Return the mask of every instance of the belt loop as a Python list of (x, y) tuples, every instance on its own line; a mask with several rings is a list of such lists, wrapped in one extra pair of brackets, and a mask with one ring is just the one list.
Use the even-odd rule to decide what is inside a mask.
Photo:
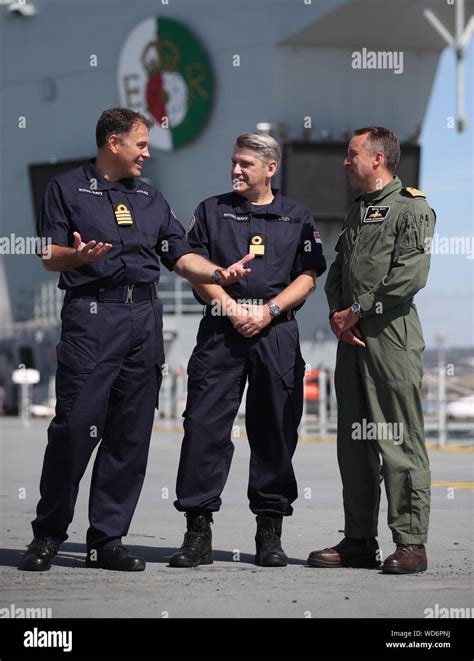
[(98, 294), (97, 298), (99, 302), (103, 302), (104, 300), (104, 298), (105, 288), (99, 288)]
[(154, 299), (158, 299), (159, 298), (158, 287), (158, 283), (159, 282), (155, 281), (152, 286), (152, 294)]

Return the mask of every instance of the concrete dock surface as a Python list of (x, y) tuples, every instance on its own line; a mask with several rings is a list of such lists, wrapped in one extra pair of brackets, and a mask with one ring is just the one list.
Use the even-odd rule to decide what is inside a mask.
[[(144, 572), (128, 573), (84, 568), (88, 492), (93, 460), (82, 480), (75, 515), (69, 530), (69, 539), (63, 544), (50, 572), (18, 572), (16, 563), (32, 538), (30, 522), (34, 517), (39, 494), (39, 480), (46, 441), (47, 420), (34, 420), (24, 428), (16, 418), (0, 418), (0, 541), (0, 608), (43, 608), (53, 618), (425, 618), (443, 608), (456, 609), (454, 617), (473, 617), (472, 563), (473, 533), (472, 447), (430, 451), (433, 484), (430, 538), (427, 546), (429, 567), (425, 573), (407, 576), (385, 575), (377, 570), (353, 569), (317, 569), (306, 566), (307, 555), (313, 550), (333, 545), (342, 539), (343, 518), (340, 481), (334, 443), (300, 442), (293, 460), (300, 491), (292, 517), (284, 518), (283, 546), (291, 561), (286, 568), (261, 568), (254, 565), (255, 522), (246, 498), (249, 452), (243, 426), (241, 436), (234, 438), (235, 453), (221, 511), (214, 516), (213, 535), (214, 564), (191, 569), (168, 568), (168, 557), (182, 544), (186, 519), (173, 506), (181, 437), (180, 431), (154, 429), (145, 484), (125, 545), (135, 554), (143, 556), (148, 564)], [(387, 508), (383, 493), (379, 523), (379, 542), (385, 557), (395, 549), (386, 522)]]

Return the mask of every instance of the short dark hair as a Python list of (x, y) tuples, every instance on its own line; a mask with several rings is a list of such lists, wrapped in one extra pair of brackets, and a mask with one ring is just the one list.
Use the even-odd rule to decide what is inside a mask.
[(392, 174), (394, 174), (398, 166), (400, 158), (400, 144), (396, 135), (392, 132), (385, 128), (372, 126), (355, 130), (353, 135), (359, 135), (368, 134), (366, 143), (367, 148), (371, 154), (378, 151), (383, 153), (385, 158), (385, 168)]
[(119, 135), (128, 133), (137, 123), (143, 123), (149, 130), (154, 123), (140, 113), (123, 107), (114, 107), (103, 111), (96, 125), (96, 143), (98, 148), (103, 147), (106, 143), (108, 136), (115, 133)]

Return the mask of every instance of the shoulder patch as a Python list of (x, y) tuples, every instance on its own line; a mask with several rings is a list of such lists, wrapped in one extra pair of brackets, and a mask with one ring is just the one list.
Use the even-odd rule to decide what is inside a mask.
[(404, 190), (412, 197), (421, 197), (426, 199), (426, 195), (421, 191), (415, 188), (411, 187), (405, 187)]
[(191, 232), (195, 224), (196, 220), (195, 215), (192, 216), (187, 229), (186, 232), (188, 234)]
[(390, 209), (390, 206), (369, 206), (364, 217), (363, 222), (366, 223), (376, 223), (384, 221)]

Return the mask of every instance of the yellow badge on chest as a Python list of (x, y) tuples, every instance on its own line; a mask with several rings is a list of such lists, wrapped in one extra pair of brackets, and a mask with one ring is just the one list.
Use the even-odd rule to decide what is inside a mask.
[(249, 253), (254, 254), (257, 256), (263, 256), (265, 253), (264, 237), (260, 234), (252, 234), (250, 237), (249, 249)]
[(133, 225), (133, 220), (130, 211), (125, 204), (121, 203), (114, 206), (114, 211), (117, 223), (117, 224), (121, 226), (126, 225)]

